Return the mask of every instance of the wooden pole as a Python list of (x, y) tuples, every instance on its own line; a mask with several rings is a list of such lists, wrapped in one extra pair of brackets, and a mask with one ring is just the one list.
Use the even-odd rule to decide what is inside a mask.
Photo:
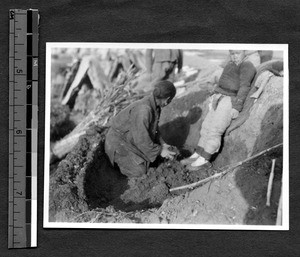
[(223, 167), (223, 169), (226, 168), (224, 171), (216, 174), (207, 178), (191, 184), (186, 185), (173, 188), (172, 187), (169, 191), (171, 192), (176, 191), (181, 189), (185, 189), (187, 188), (191, 189), (202, 184), (207, 182), (211, 180), (222, 176), (229, 172), (231, 170), (232, 170), (246, 162), (258, 157), (259, 156), (265, 153), (278, 147), (283, 145), (283, 143), (280, 143), (259, 153), (252, 156), (242, 161), (235, 164)]
[(270, 206), (270, 199), (272, 190), (272, 186), (274, 177), (274, 171), (276, 159), (272, 159), (272, 165), (271, 172), (269, 178), (267, 191), (267, 195), (266, 206)]
[(277, 214), (276, 225), (282, 225), (282, 190), (281, 193), (278, 206)]

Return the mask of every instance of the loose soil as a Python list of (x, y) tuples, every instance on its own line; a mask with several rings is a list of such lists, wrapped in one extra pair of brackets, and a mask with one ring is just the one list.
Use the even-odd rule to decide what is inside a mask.
[[(190, 172), (180, 164), (180, 160), (190, 155), (197, 143), (202, 122), (207, 112), (207, 98), (210, 92), (209, 87), (192, 93), (174, 101), (163, 110), (160, 124), (161, 134), (166, 142), (175, 146), (177, 154), (175, 159), (171, 161), (159, 159), (151, 166), (145, 176), (135, 179), (129, 179), (121, 174), (117, 166), (113, 168), (104, 152), (104, 142), (107, 128), (92, 127), (80, 140), (73, 151), (66, 156), (59, 164), (52, 165), (50, 185), (50, 216), (49, 221), (64, 222), (136, 223), (187, 224), (225, 224), (275, 225), (278, 205), (281, 190), (282, 164), (282, 148), (278, 148), (235, 169), (230, 171), (221, 178), (211, 181), (192, 190), (180, 190), (170, 193), (169, 189), (201, 180), (221, 171), (223, 166), (245, 159), (249, 153), (245, 140), (239, 140), (239, 131), (226, 139), (226, 147), (221, 149), (220, 155), (212, 168)], [(261, 120), (260, 134), (256, 135), (257, 140), (253, 143), (252, 154), (263, 150), (275, 144), (274, 142), (282, 142), (282, 117), (281, 113), (282, 105), (270, 107), (265, 115)], [(266, 194), (272, 159), (276, 159), (275, 174), (270, 207), (266, 206)], [(67, 114), (64, 120), (73, 120)]]
[[(91, 222), (146, 223), (160, 223), (164, 224), (177, 223), (204, 224), (234, 224), (275, 225), (276, 215), (281, 189), (282, 163), (282, 149), (277, 149), (231, 171), (221, 179), (213, 181), (193, 190), (181, 190), (170, 193), (168, 189), (198, 181), (221, 171), (216, 168), (204, 169), (194, 172), (189, 172), (179, 162), (186, 152), (177, 154), (176, 160), (170, 161), (158, 160), (144, 177), (129, 180), (119, 172), (118, 167), (112, 167), (104, 152), (104, 142), (106, 129), (94, 129), (81, 138), (80, 142), (74, 150), (58, 166), (57, 170), (51, 175), (50, 194), (50, 221), (79, 222)], [(266, 206), (266, 196), (268, 180), (271, 168), (271, 161), (276, 158), (275, 174), (270, 208)]]
[(210, 170), (203, 172), (190, 172), (183, 167), (179, 162), (180, 159), (186, 156), (187, 150), (181, 152), (177, 151), (176, 159), (171, 161), (165, 161), (159, 158), (149, 169), (147, 175), (140, 178), (135, 178), (129, 179), (121, 174), (118, 167), (112, 167), (107, 157), (104, 152), (104, 144), (106, 129), (98, 129), (92, 128), (86, 135), (82, 137), (74, 150), (64, 160), (60, 162), (56, 170), (51, 174), (50, 191), (50, 220), (54, 221), (67, 210), (72, 210), (73, 214), (81, 213), (96, 208), (105, 208), (112, 205), (116, 210), (125, 211), (130, 211), (146, 209), (161, 206), (164, 200), (171, 196), (169, 192), (170, 188), (194, 182), (204, 178), (211, 174)]

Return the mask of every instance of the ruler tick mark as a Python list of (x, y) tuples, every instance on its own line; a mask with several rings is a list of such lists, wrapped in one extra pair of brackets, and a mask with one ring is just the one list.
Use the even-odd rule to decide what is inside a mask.
[[(15, 200), (9, 202), (9, 223), (12, 224), (9, 228), (8, 237), (8, 244), (9, 248), (18, 248), (24, 245), (27, 246), (35, 244), (31, 236), (36, 237), (36, 231), (30, 230), (32, 224), (27, 222), (36, 214), (31, 207), (28, 211), (28, 201), (32, 200), (25, 198), (26, 189), (26, 182), (32, 178), (26, 176), (26, 180), (24, 180), (23, 172), (26, 167), (28, 155), (26, 149), (28, 144), (27, 140), (23, 141), (21, 138), (26, 137), (29, 132), (23, 133), (23, 127), (28, 131), (26, 125), (29, 117), (23, 117), (31, 106), (27, 107), (26, 91), (27, 93), (26, 85), (31, 84), (33, 80), (29, 80), (29, 75), (33, 72), (28, 73), (27, 66), (31, 67), (27, 59), (32, 57), (27, 52), (28, 37), (31, 37), (29, 42), (33, 41), (31, 46), (37, 53), (37, 40), (38, 32), (30, 33), (31, 36), (27, 32), (27, 24), (29, 29), (38, 28), (37, 10), (31, 10), (11, 9), (10, 14), (13, 19), (9, 21), (10, 25), (10, 52), (14, 54), (9, 58), (9, 68), (10, 72), (9, 81), (9, 94), (10, 99), (9, 104), (10, 124), (9, 128), (10, 152), (10, 162), (9, 177), (10, 181), (9, 192), (9, 200)], [(20, 155), (25, 151), (25, 156), (18, 161), (15, 157)], [(31, 115), (34, 116), (36, 112), (30, 110)], [(37, 117), (32, 117), (33, 122), (37, 121)], [(36, 18), (31, 17), (34, 11)], [(25, 94), (25, 100), (23, 97), (23, 91)], [(26, 207), (24, 211), (24, 203), (26, 203)], [(15, 14), (23, 17), (13, 16)], [(23, 143), (26, 146), (23, 150)], [(25, 118), (25, 128), (23, 122)], [(33, 215), (31, 218), (27, 215)], [(21, 149), (14, 149), (21, 147)], [(22, 197), (19, 196), (23, 193)]]

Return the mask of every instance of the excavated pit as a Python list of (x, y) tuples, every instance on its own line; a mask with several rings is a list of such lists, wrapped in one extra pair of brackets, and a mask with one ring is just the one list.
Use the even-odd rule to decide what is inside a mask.
[[(130, 179), (121, 174), (118, 167), (112, 167), (104, 151), (104, 144), (107, 128), (102, 128), (94, 127), (88, 130), (86, 134), (80, 138), (80, 140), (73, 151), (67, 155), (65, 159), (60, 162), (56, 170), (51, 174), (50, 191), (50, 220), (53, 221), (62, 219), (67, 220), (75, 214), (98, 208), (105, 208), (112, 205), (116, 210), (127, 211), (144, 210), (150, 208), (161, 206), (164, 200), (171, 196), (169, 192), (170, 188), (194, 182), (210, 175), (214, 171), (210, 170), (189, 173), (178, 161), (190, 154), (191, 147), (184, 144), (188, 137), (191, 125), (196, 123), (201, 119), (202, 111), (199, 104), (199, 98), (201, 105), (208, 94), (207, 90), (204, 94), (199, 92), (185, 105), (186, 99), (182, 99), (170, 105), (163, 115), (162, 119), (161, 130), (163, 138), (169, 143), (178, 147), (176, 157), (173, 161), (168, 161), (158, 158), (156, 162), (151, 165), (146, 175), (140, 178)], [(179, 116), (174, 120), (168, 120), (169, 114)], [(178, 138), (181, 134), (181, 139), (175, 143), (174, 138)], [(182, 131), (183, 125), (186, 132), (183, 136)]]
[(158, 160), (149, 169), (147, 175), (140, 178), (129, 179), (121, 174), (118, 167), (112, 167), (107, 157), (104, 152), (104, 145), (105, 131), (91, 133), (81, 138), (79, 143), (74, 151), (67, 156), (65, 160), (60, 163), (56, 171), (52, 176), (50, 187), (50, 199), (54, 199), (50, 204), (51, 216), (53, 220), (57, 220), (57, 214), (70, 210), (75, 213), (79, 213), (98, 208), (105, 208), (109, 206), (113, 206), (115, 210), (118, 210), (127, 212), (152, 208), (161, 206), (164, 200), (171, 196), (169, 188), (191, 183), (209, 176), (209, 172), (188, 172), (177, 160), (169, 161)]

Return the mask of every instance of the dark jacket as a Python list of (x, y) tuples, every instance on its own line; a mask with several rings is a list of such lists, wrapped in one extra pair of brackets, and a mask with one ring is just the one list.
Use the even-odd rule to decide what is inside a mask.
[(114, 163), (114, 158), (116, 150), (124, 156), (129, 151), (133, 152), (137, 156), (141, 158), (141, 161), (149, 162), (153, 162), (160, 153), (161, 151), (161, 146), (156, 138), (160, 113), (160, 107), (157, 106), (153, 95), (143, 98), (143, 99), (132, 104), (120, 112), (117, 116), (113, 118), (110, 130), (106, 139), (106, 152), (112, 164)]
[(218, 85), (215, 89), (215, 92), (230, 96), (234, 96), (235, 97), (232, 103), (234, 109), (241, 111), (243, 107), (244, 102), (250, 89), (251, 83), (255, 75), (256, 71), (255, 67), (251, 62), (245, 61), (238, 65), (234, 64), (233, 62), (229, 62), (225, 67), (223, 72), (220, 78)]

